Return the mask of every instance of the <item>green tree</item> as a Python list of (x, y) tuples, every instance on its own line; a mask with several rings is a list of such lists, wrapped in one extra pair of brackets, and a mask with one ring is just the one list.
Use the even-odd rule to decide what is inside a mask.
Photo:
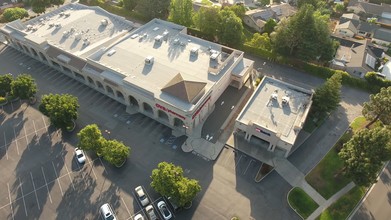
[(50, 4), (54, 5), (59, 6), (64, 4), (65, 0), (50, 0)]
[(138, 0), (123, 0), (123, 5), (125, 6), (122, 6), (126, 9), (131, 11), (131, 10), (135, 9), (138, 3)]
[(343, 13), (345, 10), (345, 6), (342, 4), (336, 4), (335, 7), (335, 11), (338, 13)]
[(287, 19), (283, 19), (276, 27), (274, 32), (271, 35), (273, 49), (279, 53), (296, 57), (305, 60), (318, 60), (327, 61), (331, 59), (334, 52), (333, 41), (331, 40), (329, 30), (327, 24), (324, 20), (327, 16), (323, 16), (322, 13), (314, 11), (313, 6), (306, 4), (293, 16)]
[(261, 48), (267, 50), (271, 50), (271, 44), (270, 39), (267, 33), (263, 33), (262, 35), (258, 33), (255, 33), (249, 44), (253, 47), (257, 48)]
[(44, 13), (47, 7), (49, 7), (51, 3), (50, 0), (32, 0), (30, 1), (32, 8), (33, 12), (37, 13), (38, 14)]
[(104, 140), (103, 143), (103, 158), (111, 164), (116, 166), (119, 167), (125, 162), (128, 157), (130, 153), (130, 149), (121, 142), (116, 140)]
[(163, 19), (167, 18), (171, 1), (169, 0), (139, 0), (138, 3), (137, 7), (140, 13), (144, 14), (147, 18), (151, 19), (155, 18), (159, 18)]
[(9, 93), (11, 92), (11, 83), (12, 83), (14, 79), (12, 75), (12, 74), (8, 73), (10, 74), (0, 75), (0, 96), (4, 97)]
[(390, 129), (378, 127), (370, 130), (364, 129), (353, 136), (351, 140), (344, 144), (341, 150), (338, 154), (344, 161), (346, 175), (352, 178), (357, 185), (366, 186), (376, 182), (377, 175), (383, 164), (383, 162), (391, 159), (391, 147), (390, 140), (391, 134), (389, 130)]
[(192, 1), (190, 0), (172, 0), (171, 2), (170, 9), (170, 13), (168, 19), (169, 21), (189, 27), (192, 25), (193, 8)]
[(179, 207), (183, 207), (187, 204), (190, 203), (201, 190), (201, 187), (196, 179), (189, 179), (185, 177), (181, 179), (183, 180), (177, 182), (177, 190), (173, 196), (172, 197), (176, 203)]
[(151, 187), (157, 192), (164, 196), (171, 197), (178, 205), (182, 207), (186, 204), (191, 202), (197, 194), (197, 193), (201, 191), (201, 188), (197, 180), (189, 179), (183, 176), (183, 169), (179, 166), (175, 166), (174, 164), (165, 162), (158, 163), (158, 168), (152, 171), (151, 180), (152, 178)]
[(381, 88), (380, 92), (376, 94), (371, 94), (370, 97), (370, 101), (365, 103), (363, 107), (362, 114), (370, 121), (366, 127), (368, 127), (378, 120), (380, 120), (383, 124), (387, 125), (391, 125), (391, 86), (387, 88)]
[(230, 7), (225, 7), (225, 9), (228, 9), (234, 12), (236, 16), (242, 19), (244, 17), (246, 10), (245, 6), (242, 4), (235, 4), (237, 5), (228, 6)]
[(275, 19), (271, 18), (269, 19), (268, 19), (264, 26), (264, 32), (268, 33), (269, 35), (273, 32), (275, 27), (277, 26), (277, 21), (276, 23)]
[(311, 111), (312, 114), (323, 115), (327, 113), (329, 113), (337, 108), (341, 99), (341, 78), (342, 78), (341, 74), (337, 73), (336, 73), (328, 79), (327, 80), (324, 84), (316, 89), (312, 99), (313, 101)]
[(220, 11), (220, 20), (219, 24), (220, 24), (217, 28), (217, 35), (220, 43), (227, 44), (232, 46), (239, 45), (243, 42), (243, 27), (242, 22), (240, 18), (236, 16), (234, 12), (228, 9), (224, 9)]
[(37, 86), (34, 80), (31, 75), (27, 74), (22, 74), (18, 76), (17, 76), (15, 80), (11, 83), (11, 94), (22, 99), (27, 99), (32, 97), (36, 94), (37, 90)]
[(193, 20), (196, 27), (202, 32), (208, 35), (215, 36), (217, 35), (217, 28), (220, 24), (219, 23), (220, 19), (220, 15), (219, 13), (220, 9), (216, 7), (201, 7), (201, 9), (194, 15)]
[(47, 95), (42, 95), (42, 102), (39, 107), (41, 112), (46, 115), (50, 118), (51, 123), (54, 127), (59, 128), (63, 130), (68, 130), (73, 124), (74, 120), (76, 120), (78, 115), (77, 110), (79, 106), (77, 97), (75, 97), (69, 94), (61, 94), (63, 95), (55, 94), (51, 94)]
[(23, 8), (16, 7), (14, 8), (8, 8), (4, 10), (3, 15), (4, 18), (6, 22), (10, 22), (15, 20), (25, 18), (23, 17), (28, 17), (28, 11)]
[(91, 150), (95, 151), (98, 155), (103, 155), (103, 147), (104, 139), (98, 125), (95, 124), (91, 124), (86, 126), (82, 129), (80, 131), (77, 135), (79, 139), (78, 148), (79, 148), (83, 150)]

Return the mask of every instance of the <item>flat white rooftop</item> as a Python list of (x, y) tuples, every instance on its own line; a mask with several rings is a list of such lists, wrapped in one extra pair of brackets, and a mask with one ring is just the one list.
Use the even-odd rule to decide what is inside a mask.
[[(245, 124), (250, 124), (252, 123), (269, 130), (280, 136), (280, 139), (293, 145), (298, 134), (295, 130), (300, 130), (304, 121), (306, 116), (305, 112), (310, 107), (312, 94), (311, 91), (268, 77), (264, 77), (260, 84), (239, 116), (237, 120)], [(285, 104), (283, 104), (283, 100), (285, 100)]]
[[(87, 58), (103, 66), (110, 67), (116, 72), (112, 74), (113, 81), (116, 77), (123, 78), (124, 82), (135, 87), (142, 88), (153, 94), (154, 96), (183, 110), (190, 110), (195, 103), (181, 100), (162, 91), (175, 78), (179, 80), (180, 78), (192, 85), (198, 89), (204, 90), (204, 95), (220, 79), (240, 56), (242, 52), (238, 51), (207, 41), (187, 35), (185, 27), (168, 22), (155, 19), (136, 30), (132, 32), (125, 38), (107, 48), (103, 51), (98, 51)], [(240, 65), (242, 69), (246, 68), (244, 65)], [(226, 59), (232, 55), (233, 59)], [(150, 60), (149, 65), (145, 60)], [(240, 68), (236, 72), (241, 73)], [(215, 59), (210, 58), (215, 55)]]
[(57, 9), (49, 13), (39, 16), (24, 23), (10, 23), (10, 25), (19, 30), (27, 36), (24, 37), (38, 44), (44, 43), (46, 41), (52, 45), (59, 47), (63, 50), (82, 57), (82, 54), (107, 41), (111, 38), (119, 37), (134, 28), (131, 22), (127, 21), (123, 18), (113, 14), (111, 14), (98, 7), (91, 7), (79, 4), (68, 4)]

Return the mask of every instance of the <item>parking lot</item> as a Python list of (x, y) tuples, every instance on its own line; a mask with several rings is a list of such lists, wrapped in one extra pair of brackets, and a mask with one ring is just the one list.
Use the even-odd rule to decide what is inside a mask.
[[(176, 219), (228, 219), (234, 215), (244, 218), (251, 216), (271, 217), (276, 215), (266, 212), (270, 205), (285, 206), (286, 193), (291, 187), (274, 174), (260, 185), (255, 183), (254, 179), (259, 163), (246, 156), (228, 149), (224, 149), (217, 161), (206, 161), (192, 154), (182, 152), (179, 146), (184, 141), (184, 137), (174, 138), (169, 128), (141, 114), (128, 115), (124, 105), (79, 82), (12, 49), (0, 46), (0, 63), (4, 72), (13, 74), (30, 73), (36, 80), (39, 90), (37, 97), (49, 93), (69, 93), (78, 97), (80, 106), (76, 129), (72, 134), (57, 132), (50, 127), (48, 119), (37, 111), (38, 105), (30, 106), (22, 102), (12, 103), (1, 109), (0, 120), (0, 171), (4, 177), (0, 179), (0, 186), (4, 189), (0, 193), (0, 219), (98, 219), (98, 209), (104, 203), (109, 202), (120, 219), (131, 219), (136, 213), (145, 213), (134, 195), (134, 188), (139, 185), (144, 186), (151, 201), (157, 202), (162, 198), (149, 186), (151, 172), (159, 162), (166, 161), (179, 165), (183, 168), (185, 176), (199, 180), (202, 187), (200, 194), (196, 197), (190, 210), (176, 214)], [(97, 123), (103, 132), (106, 138), (119, 140), (131, 147), (131, 154), (125, 166), (120, 169), (114, 168), (92, 154), (88, 154), (88, 160), (84, 166), (79, 166), (74, 158), (74, 149), (77, 144), (76, 132), (89, 123)], [(288, 208), (277, 215), (297, 219), (296, 214)], [(265, 191), (273, 195), (264, 199)], [(224, 198), (229, 193), (231, 200)]]

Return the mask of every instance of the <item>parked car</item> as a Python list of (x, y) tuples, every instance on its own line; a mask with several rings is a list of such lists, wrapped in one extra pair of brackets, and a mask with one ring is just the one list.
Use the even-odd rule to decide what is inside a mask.
[(111, 207), (108, 203), (103, 204), (100, 208), (100, 212), (102, 219), (107, 220), (115, 220), (117, 219)]
[(144, 220), (144, 218), (142, 214), (138, 214), (132, 219), (137, 220)]
[(143, 207), (144, 206), (145, 206), (149, 204), (149, 200), (145, 193), (143, 187), (141, 186), (139, 186), (135, 188), (136, 195), (137, 195)]
[(145, 209), (148, 216), (150, 220), (156, 220), (158, 219), (155, 213), (154, 209), (152, 205), (148, 205)]
[(84, 164), (86, 160), (86, 158), (83, 150), (79, 149), (80, 148), (75, 148), (75, 156), (77, 160), (80, 164)]
[(168, 220), (172, 218), (172, 215), (165, 202), (163, 201), (158, 202), (158, 205), (157, 205), (160, 212), (164, 218), (166, 220)]

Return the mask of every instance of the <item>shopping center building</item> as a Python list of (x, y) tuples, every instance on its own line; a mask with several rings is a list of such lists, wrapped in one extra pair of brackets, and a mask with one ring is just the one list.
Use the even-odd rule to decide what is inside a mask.
[(129, 112), (138, 111), (182, 133), (191, 134), (195, 128), (205, 120), (214, 108), (214, 103), (229, 85), (240, 89), (253, 72), (253, 61), (243, 58), (244, 52), (187, 35), (187, 27), (156, 19), (138, 28), (131, 22), (123, 18), (109, 13), (98, 7), (91, 7), (79, 4), (70, 4), (25, 22), (17, 20), (9, 23), (0, 29), (1, 33), (12, 47), (44, 63), (126, 105)]
[(253, 139), (259, 140), (256, 143), (261, 143), (259, 147), (265, 147), (268, 151), (275, 152), (281, 152), (285, 157), (289, 156), (299, 133), (302, 129), (312, 103), (312, 92), (308, 90), (268, 77), (264, 77), (254, 93), (236, 119), (235, 126), (236, 132), (241, 133), (245, 133), (245, 139), (250, 142)]

